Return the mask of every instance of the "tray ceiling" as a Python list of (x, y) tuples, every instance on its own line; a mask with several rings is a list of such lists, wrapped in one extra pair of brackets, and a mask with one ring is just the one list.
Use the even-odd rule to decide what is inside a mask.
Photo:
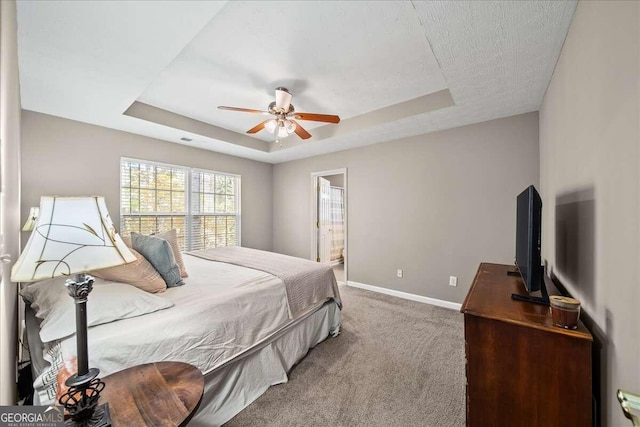
[[(540, 105), (575, 9), (576, 2), (501, 1), (417, 2), (241, 2), (65, 2), (18, 2), (20, 79), (23, 108), (211, 150), (274, 163), (396, 139), (536, 110)], [(259, 115), (216, 110), (218, 104), (263, 109), (272, 101), (275, 86), (286, 86), (292, 93), (295, 110), (340, 115), (343, 120), (338, 126), (301, 122), (315, 137), (304, 142), (291, 135), (279, 147), (265, 131), (250, 137), (243, 132), (265, 119)]]

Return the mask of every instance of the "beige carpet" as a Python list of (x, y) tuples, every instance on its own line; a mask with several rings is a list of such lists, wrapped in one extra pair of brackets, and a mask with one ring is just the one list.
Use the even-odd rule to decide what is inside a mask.
[(315, 348), (291, 370), (288, 383), (274, 386), (252, 404), (230, 421), (227, 426), (461, 426), (465, 423), (465, 379), (463, 317), (459, 312), (349, 287), (340, 286), (344, 302), (342, 334), (336, 338), (329, 338)]

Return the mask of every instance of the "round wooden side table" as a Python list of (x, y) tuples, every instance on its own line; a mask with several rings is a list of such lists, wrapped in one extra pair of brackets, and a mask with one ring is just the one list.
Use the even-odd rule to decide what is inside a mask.
[(168, 427), (185, 426), (195, 413), (202, 399), (204, 386), (204, 378), (200, 370), (190, 364), (179, 362), (156, 362), (132, 367), (107, 376), (102, 379), (106, 385), (100, 397), (99, 404), (107, 402), (113, 427), (120, 427), (157, 426)]

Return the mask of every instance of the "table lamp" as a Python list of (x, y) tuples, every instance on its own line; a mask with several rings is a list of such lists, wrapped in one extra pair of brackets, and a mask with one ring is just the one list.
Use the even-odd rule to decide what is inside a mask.
[(87, 197), (41, 197), (40, 209), (31, 235), (24, 250), (12, 269), (11, 281), (16, 282), (29, 282), (61, 276), (71, 277), (65, 283), (68, 294), (74, 299), (76, 314), (76, 331), (78, 372), (65, 380), (69, 390), (58, 399), (71, 416), (67, 424), (97, 427), (111, 426), (108, 404), (98, 406), (99, 396), (105, 385), (98, 377), (99, 369), (88, 367), (87, 325), (86, 304), (95, 279), (85, 272), (132, 262), (136, 259), (117, 233), (108, 214), (104, 197)]
[(39, 207), (31, 207), (30, 210), (28, 218), (24, 225), (22, 229), (22, 231), (32, 231), (34, 227), (37, 220), (37, 218), (39, 214)]

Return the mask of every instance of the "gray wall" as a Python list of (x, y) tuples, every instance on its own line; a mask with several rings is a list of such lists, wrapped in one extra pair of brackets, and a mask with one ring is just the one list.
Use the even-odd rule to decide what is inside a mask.
[[(311, 172), (347, 167), (348, 251), (347, 257), (349, 280), (454, 302), (462, 302), (480, 261), (513, 263), (515, 248), (515, 198), (527, 185), (539, 183), (538, 113), (521, 115), (395, 141), (275, 165), (273, 174), (274, 184), (274, 251), (310, 259), (311, 253)], [(458, 287), (449, 287), (449, 275), (459, 276)], [(404, 269), (404, 279), (396, 278), (396, 268)]]
[(338, 187), (344, 187), (344, 174), (339, 174), (335, 175), (331, 175), (325, 176), (323, 177), (329, 181), (331, 186)]
[(106, 198), (107, 206), (115, 224), (119, 224), (119, 177), (121, 156), (238, 174), (242, 176), (241, 236), (243, 246), (268, 250), (272, 249), (272, 165), (162, 141), (133, 134), (23, 110), (22, 121), (23, 138), (22, 149), (22, 217), (26, 218), (30, 206), (37, 206), (41, 195), (101, 195)]
[(541, 186), (544, 206), (543, 253), (553, 271), (570, 292), (582, 302), (584, 317), (596, 337), (596, 385), (600, 382), (603, 418), (602, 425), (621, 426), (630, 424), (623, 416), (615, 396), (618, 387), (640, 394), (640, 281), (639, 277), (640, 201), (639, 146), (640, 138), (640, 2), (586, 2), (578, 3), (570, 29), (540, 111), (540, 128)]

